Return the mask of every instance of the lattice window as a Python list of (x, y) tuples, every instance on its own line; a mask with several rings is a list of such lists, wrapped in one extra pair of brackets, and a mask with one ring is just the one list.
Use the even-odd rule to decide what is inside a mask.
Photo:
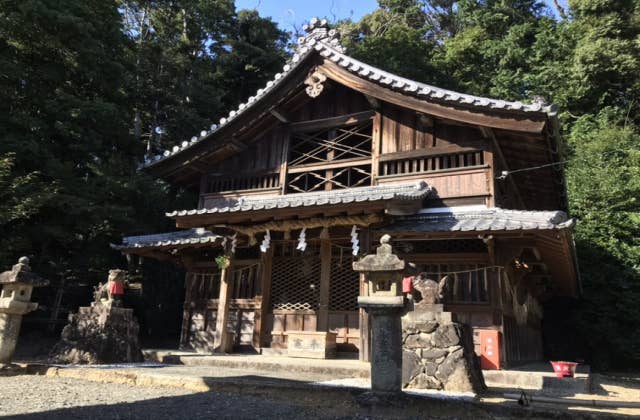
[(356, 125), (335, 128), (312, 132), (297, 132), (291, 134), (289, 167), (298, 165), (326, 163), (348, 159), (361, 158), (367, 158), (371, 157), (372, 122), (368, 120)]
[[(487, 303), (489, 299), (487, 270), (483, 264), (428, 264), (419, 267), (420, 272), (424, 272), (427, 276), (433, 280), (438, 281), (447, 274), (450, 277), (444, 292), (444, 303)], [(469, 272), (455, 273), (468, 270)]]
[[(333, 189), (340, 189), (371, 185), (371, 166), (370, 162), (372, 147), (372, 122), (368, 120), (355, 125), (339, 127), (312, 132), (295, 132), (291, 134), (288, 167), (287, 186), (286, 191), (290, 193), (318, 191)], [(349, 160), (355, 164), (351, 165), (344, 160)], [(363, 159), (369, 163), (363, 165)]]
[(205, 300), (212, 299), (216, 299), (219, 297), (220, 281), (220, 272), (188, 272), (186, 277), (187, 297), (191, 301)]
[(287, 192), (292, 193), (301, 192), (324, 191), (329, 184), (331, 189), (341, 189), (371, 185), (371, 174), (370, 165), (362, 165), (360, 166), (353, 166), (329, 170), (322, 170), (291, 174), (288, 176), (287, 187)]
[(229, 277), (233, 283), (232, 299), (252, 299), (257, 295), (260, 270), (260, 264), (254, 264), (252, 265), (235, 267), (229, 272)]
[(282, 257), (274, 258), (273, 262), (272, 279), (272, 310), (316, 310), (318, 306), (319, 294), (319, 285), (321, 265), (320, 259), (316, 256), (305, 256), (296, 258), (286, 257)]
[(352, 266), (353, 258), (346, 256), (341, 257), (333, 257), (331, 261), (331, 274), (329, 310), (336, 311), (355, 311), (358, 309), (357, 300), (359, 293), (359, 274), (353, 270)]

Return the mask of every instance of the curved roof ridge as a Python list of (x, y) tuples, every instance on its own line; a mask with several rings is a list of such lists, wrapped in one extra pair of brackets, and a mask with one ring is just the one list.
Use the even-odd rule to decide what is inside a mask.
[(467, 94), (415, 81), (386, 71), (351, 57), (326, 44), (322, 43), (322, 47), (315, 49), (323, 51), (319, 53), (352, 73), (398, 90), (402, 90), (420, 97), (429, 97), (436, 100), (446, 102), (456, 102), (463, 105), (485, 108), (500, 109), (528, 112), (543, 112), (554, 117), (557, 113), (557, 107), (552, 104), (548, 105), (542, 101), (536, 101), (531, 104), (526, 104), (519, 101), (510, 101)]
[(314, 51), (352, 73), (389, 88), (411, 94), (420, 99), (428, 98), (439, 102), (452, 103), (473, 108), (527, 112), (542, 112), (552, 117), (557, 114), (557, 108), (554, 104), (548, 105), (541, 101), (536, 101), (532, 104), (525, 104), (519, 101), (508, 101), (466, 94), (415, 81), (399, 76), (363, 62), (347, 55), (339, 41), (340, 33), (334, 29), (329, 29), (329, 25), (325, 19), (312, 18), (308, 25), (302, 26), (308, 35), (298, 38), (298, 45), (294, 54), (283, 67), (282, 72), (276, 73), (273, 79), (267, 82), (263, 88), (257, 90), (256, 94), (248, 98), (247, 103), (242, 103), (225, 117), (220, 118), (219, 124), (212, 124), (209, 130), (202, 130), (198, 136), (194, 136), (188, 141), (183, 141), (170, 150), (166, 150), (161, 154), (150, 157), (146, 157), (142, 167), (149, 167), (194, 146), (217, 131), (251, 107), (267, 93), (271, 91), (277, 86), (309, 55)]

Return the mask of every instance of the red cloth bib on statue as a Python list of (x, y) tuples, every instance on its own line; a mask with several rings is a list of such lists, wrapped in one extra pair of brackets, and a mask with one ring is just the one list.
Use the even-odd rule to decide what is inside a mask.
[(110, 295), (123, 295), (124, 293), (124, 283), (122, 282), (109, 282), (109, 287), (108, 285)]
[(406, 276), (408, 277), (403, 277), (402, 284), (402, 292), (405, 293), (411, 293), (412, 289), (412, 281), (414, 277), (415, 276)]

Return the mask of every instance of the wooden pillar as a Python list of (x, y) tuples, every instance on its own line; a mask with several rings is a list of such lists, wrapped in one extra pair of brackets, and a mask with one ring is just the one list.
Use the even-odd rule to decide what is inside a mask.
[(191, 317), (191, 305), (192, 275), (188, 271), (185, 275), (185, 297), (183, 305), (183, 317), (179, 347), (181, 349), (185, 349), (188, 347), (190, 327)]
[(229, 267), (228, 267), (221, 270), (220, 279), (220, 289), (218, 303), (218, 307), (214, 340), (214, 352), (221, 353), (226, 353), (231, 351), (232, 344), (230, 340), (230, 336), (227, 332), (227, 327), (229, 315), (229, 305), (232, 293), (233, 281), (228, 278), (229, 274)]
[(496, 167), (495, 165), (493, 148), (489, 148), (484, 151), (484, 164), (489, 166), (485, 171), (487, 187), (487, 191), (488, 195), (486, 199), (485, 204), (489, 207), (496, 207), (496, 190), (495, 186), (496, 180)]
[(331, 251), (331, 243), (329, 238), (322, 238), (321, 241), (320, 251), (321, 263), (320, 284), (319, 295), (319, 306), (317, 318), (317, 331), (328, 331), (329, 325), (328, 309), (330, 292)]
[(185, 289), (185, 296), (183, 304), (183, 319), (181, 329), (179, 348), (181, 349), (185, 349), (189, 348), (189, 337), (191, 328), (192, 306), (192, 289), (193, 277), (192, 273), (193, 269), (193, 259), (190, 255), (181, 255), (182, 264), (186, 272), (185, 275), (184, 285)]
[[(369, 315), (363, 308), (359, 308), (359, 328), (360, 332), (359, 343), (359, 360), (365, 362), (370, 362), (370, 330)], [(365, 296), (368, 294), (368, 285), (362, 272), (360, 275), (360, 295)]]
[[(359, 311), (359, 328), (360, 332), (359, 345), (359, 360), (365, 362), (370, 362), (370, 342), (371, 344), (370, 335), (370, 328), (369, 315), (364, 309), (360, 308)], [(368, 228), (361, 230), (360, 237), (360, 245), (364, 252), (364, 253), (368, 253), (370, 249), (370, 232)], [(363, 274), (360, 274), (359, 288), (360, 287), (359, 293), (362, 297), (368, 295), (368, 285)]]
[(382, 140), (381, 135), (382, 121), (382, 117), (380, 111), (376, 111), (373, 121), (372, 134), (372, 160), (371, 185), (376, 185), (379, 183), (377, 182), (379, 167), (379, 155), (381, 148)]
[(260, 286), (260, 306), (255, 313), (253, 341), (254, 348), (258, 349), (262, 347), (266, 347), (269, 341), (269, 337), (271, 332), (268, 327), (269, 325), (268, 318), (270, 310), (271, 298), (272, 269), (273, 253), (273, 246), (271, 246), (266, 253), (262, 253), (261, 257)]

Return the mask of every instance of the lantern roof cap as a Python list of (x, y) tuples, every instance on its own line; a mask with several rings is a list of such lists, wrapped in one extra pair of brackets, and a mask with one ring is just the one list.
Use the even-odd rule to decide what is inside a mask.
[(34, 287), (39, 287), (48, 285), (49, 281), (41, 277), (37, 274), (31, 271), (31, 267), (29, 265), (29, 259), (23, 256), (18, 261), (18, 263), (13, 266), (11, 270), (0, 273), (0, 284), (16, 283), (30, 285)]

